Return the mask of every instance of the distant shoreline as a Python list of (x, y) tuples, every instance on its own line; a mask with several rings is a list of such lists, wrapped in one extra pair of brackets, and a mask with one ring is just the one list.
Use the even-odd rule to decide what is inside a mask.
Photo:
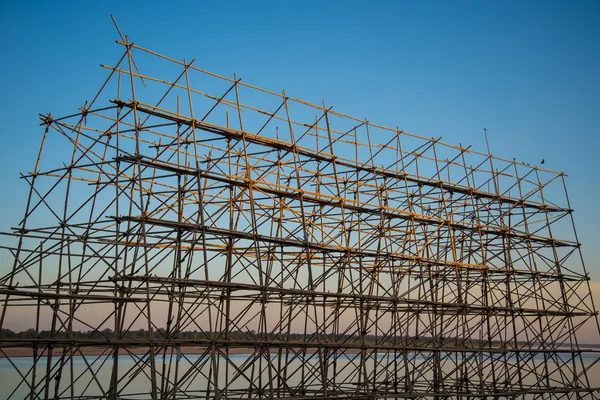
[[(81, 347), (75, 351), (74, 356), (112, 356), (112, 347), (91, 346), (89, 347)], [(0, 359), (23, 357), (33, 357), (33, 349), (29, 347), (15, 347), (11, 348), (3, 348), (0, 354)], [(181, 349), (183, 355), (201, 355), (206, 351), (207, 347), (197, 346), (186, 346)], [(148, 347), (138, 347), (134, 348), (129, 348), (125, 352), (122, 347), (118, 355), (144, 355), (148, 353)], [(229, 349), (229, 355), (250, 355), (256, 353), (254, 348), (233, 347)], [(157, 350), (156, 354), (161, 355), (163, 354), (176, 356), (176, 350), (166, 352)], [(360, 349), (346, 349), (344, 354), (356, 354), (360, 353)], [(63, 348), (55, 346), (53, 354), (60, 357)], [(312, 354), (319, 350), (316, 348), (307, 348), (307, 353)], [(278, 348), (273, 348), (270, 354), (277, 354)], [(41, 356), (46, 356), (46, 349), (43, 349)], [(292, 349), (295, 351), (301, 350), (299, 349)]]
[[(74, 356), (111, 356), (113, 348), (105, 346), (85, 346), (75, 350)], [(29, 347), (9, 347), (7, 348), (0, 348), (0, 359), (24, 357), (33, 357), (33, 348)], [(119, 356), (134, 355), (142, 356), (148, 353), (148, 347), (129, 347), (126, 352), (124, 347), (120, 348)], [(182, 355), (200, 355), (206, 353), (207, 346), (186, 346), (181, 348)], [(255, 348), (249, 347), (229, 347), (229, 355), (250, 355), (255, 353)], [(162, 350), (156, 352), (156, 355), (165, 355), (170, 356), (171, 354), (175, 357), (177, 352), (174, 347), (167, 351)], [(580, 346), (582, 351), (599, 349), (600, 345), (596, 344), (588, 344)], [(54, 355), (58, 357), (62, 354), (63, 348), (69, 350), (69, 347), (54, 347)], [(361, 350), (354, 348), (349, 349), (345, 349), (344, 354), (352, 355), (353, 354), (359, 354)], [(313, 347), (305, 349), (308, 354), (314, 354), (318, 352), (318, 348)], [(271, 354), (278, 354), (278, 348), (271, 348)], [(43, 348), (40, 356), (45, 356), (47, 348)], [(290, 348), (290, 350), (297, 352), (301, 348)]]

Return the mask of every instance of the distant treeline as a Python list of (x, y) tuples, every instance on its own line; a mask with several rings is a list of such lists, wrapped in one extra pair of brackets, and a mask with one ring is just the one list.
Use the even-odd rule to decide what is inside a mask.
[[(229, 331), (228, 339), (234, 341), (274, 341), (315, 343), (319, 341), (324, 342), (340, 342), (350, 344), (364, 343), (374, 345), (440, 346), (464, 348), (470, 348), (489, 345), (490, 343), (484, 340), (480, 341), (476, 339), (446, 338), (435, 343), (432, 337), (385, 337), (366, 334), (363, 338), (356, 334), (335, 335), (331, 334), (323, 334), (281, 333), (274, 333), (260, 334), (252, 330), (245, 331)], [(32, 328), (18, 332), (2, 328), (0, 332), (0, 339), (21, 339), (25, 341), (33, 339), (61, 339), (109, 341), (116, 338), (115, 332), (109, 328), (101, 330), (73, 331), (71, 335), (63, 331), (53, 333), (48, 330), (37, 331)], [(225, 332), (196, 331), (168, 332), (163, 328), (158, 328), (151, 333), (143, 329), (129, 331), (121, 333), (120, 339), (136, 341), (168, 339), (176, 338), (191, 342), (217, 339), (221, 340), (225, 339)], [(491, 347), (510, 347), (514, 346), (514, 341), (504, 344), (498, 341), (491, 341)], [(600, 345), (592, 344), (580, 344), (580, 346), (593, 347), (600, 347)], [(517, 341), (520, 346), (527, 343), (523, 341)]]
[[(331, 334), (320, 334), (284, 333), (275, 333), (259, 334), (252, 330), (244, 331), (229, 331), (228, 339), (234, 341), (262, 341), (266, 340), (273, 341), (308, 342), (314, 343), (318, 340), (324, 342), (364, 343), (369, 344), (383, 344), (388, 345), (399, 344), (420, 345), (433, 345), (433, 339), (428, 337), (417, 338), (413, 337), (378, 337), (366, 334), (363, 338), (356, 334), (335, 335)], [(19, 332), (14, 332), (9, 329), (0, 329), (0, 339), (21, 339), (25, 340), (36, 339), (69, 339), (80, 340), (85, 339), (104, 340), (108, 341), (116, 338), (115, 332), (108, 328), (101, 330), (73, 331), (71, 335), (63, 331), (53, 333), (48, 330), (37, 331), (33, 329), (29, 329)], [(214, 339), (225, 340), (225, 332), (196, 331), (168, 332), (163, 328), (158, 328), (151, 333), (143, 329), (126, 331), (120, 334), (120, 339), (131, 340), (140, 340), (178, 338), (187, 341), (202, 341)], [(471, 340), (466, 341), (452, 338), (443, 339), (443, 345), (463, 346), (467, 345), (471, 346), (480, 342)]]
[[(31, 328), (20, 332), (15, 332), (9, 329), (0, 329), (0, 338), (13, 339), (41, 339), (52, 338), (95, 339), (112, 339), (116, 337), (115, 332), (109, 328), (101, 330), (77, 331), (73, 331), (70, 337), (67, 332), (61, 331), (53, 333), (48, 330), (37, 331)], [(141, 329), (137, 330), (131, 330), (120, 333), (120, 338), (125, 339), (158, 339), (170, 337), (171, 338), (176, 337), (187, 340), (208, 340), (216, 338), (224, 339), (225, 335), (224, 332), (193, 331), (173, 332), (175, 331), (168, 332), (163, 328), (158, 328), (152, 332), (152, 337), (148, 330)], [(244, 331), (229, 331), (228, 338), (232, 340), (262, 340), (266, 339), (271, 340), (308, 341), (317, 339), (315, 334), (287, 333), (277, 333), (259, 334), (252, 330)], [(321, 334), (320, 339), (334, 339), (339, 340), (360, 339), (359, 335), (325, 335)], [(372, 335), (366, 335), (365, 339), (374, 340), (377, 338)]]
[[(31, 328), (20, 332), (15, 332), (9, 329), (0, 329), (0, 339), (46, 339), (50, 338), (63, 339), (71, 338), (76, 339), (112, 339), (116, 338), (116, 333), (108, 327), (102, 330), (73, 331), (71, 335), (63, 331), (53, 333), (48, 330), (37, 331)], [(224, 339), (226, 335), (222, 332), (192, 331), (175, 332), (175, 331), (168, 332), (162, 327), (152, 331), (152, 336), (148, 330), (141, 329), (137, 330), (129, 330), (120, 334), (121, 339), (152, 339), (179, 338), (190, 341), (199, 340), (208, 340), (216, 338)], [(300, 341), (309, 340), (314, 335), (307, 335), (295, 333), (285, 334), (270, 333), (266, 335), (262, 335), (258, 334), (254, 331), (246, 330), (248, 331), (229, 331), (228, 338), (232, 340), (262, 340), (266, 339), (273, 340), (283, 340)], [(349, 338), (353, 335), (346, 335), (345, 338)]]

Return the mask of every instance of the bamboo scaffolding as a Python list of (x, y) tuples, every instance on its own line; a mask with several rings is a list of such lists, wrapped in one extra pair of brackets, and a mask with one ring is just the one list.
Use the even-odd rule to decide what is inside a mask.
[[(8, 384), (7, 398), (72, 399), (277, 398), (281, 399), (348, 398), (431, 398), (598, 399), (599, 349), (579, 342), (583, 331), (600, 340), (600, 328), (566, 190), (564, 174), (481, 152), (348, 116), (324, 104), (317, 105), (198, 68), (196, 63), (172, 59), (130, 42), (118, 31), (124, 51), (113, 66), (102, 64), (109, 74), (98, 93), (76, 113), (60, 118), (40, 114), (43, 137), (34, 170), (22, 175), (30, 191), (21, 223), (0, 236), (6, 261), (0, 271), (0, 353), (18, 378)], [(26, 353), (32, 358), (27, 368), (15, 359)], [(16, 326), (33, 327), (27, 331), (9, 334)]]

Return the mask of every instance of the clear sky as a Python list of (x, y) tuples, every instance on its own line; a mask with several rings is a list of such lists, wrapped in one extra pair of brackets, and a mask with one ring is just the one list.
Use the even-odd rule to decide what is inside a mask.
[(2, 165), (0, 207), (1, 231), (17, 224), (22, 214), (27, 193), (26, 184), (18, 179), (19, 173), (32, 170), (42, 132), (37, 114), (51, 112), (56, 116), (71, 114), (94, 95), (108, 73), (98, 65), (115, 63), (123, 50), (113, 42), (118, 37), (109, 15), (114, 14), (123, 32), (135, 43), (178, 59), (195, 58), (198, 67), (229, 76), (236, 72), (244, 81), (316, 103), (324, 100), (338, 111), (428, 137), (442, 137), (446, 143), (472, 145), (474, 149), (485, 150), (484, 126), (488, 131), (492, 154), (535, 164), (545, 158), (547, 168), (567, 172), (570, 196), (588, 270), (595, 281), (600, 281), (600, 248), (598, 242), (600, 183), (600, 1), (407, 1), (151, 2), (103, 2), (94, 6), (83, 2), (5, 2), (0, 3), (1, 86), (0, 113), (2, 120), (0, 154)]

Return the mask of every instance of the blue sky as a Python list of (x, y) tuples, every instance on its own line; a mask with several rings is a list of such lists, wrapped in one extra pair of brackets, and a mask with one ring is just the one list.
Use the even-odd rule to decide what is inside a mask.
[(122, 53), (109, 14), (114, 14), (122, 30), (136, 43), (178, 59), (196, 58), (196, 66), (228, 76), (236, 72), (244, 81), (316, 103), (324, 101), (339, 111), (429, 137), (442, 137), (446, 143), (472, 145), (474, 149), (485, 150), (483, 127), (488, 129), (492, 154), (536, 164), (545, 159), (548, 168), (568, 173), (567, 182), (586, 263), (594, 279), (600, 282), (600, 247), (597, 242), (599, 184), (600, 104), (600, 1), (418, 1), (234, 2), (106, 2), (96, 5), (77, 2), (4, 2), (0, 4), (0, 44), (3, 54), (0, 71), (3, 75), (0, 114), (3, 118), (1, 155), (3, 170), (0, 181), (5, 192), (0, 198), (0, 218), (3, 231), (18, 224), (28, 189), (18, 174), (32, 169), (42, 132), (36, 114), (50, 112), (58, 116), (72, 113), (94, 95), (108, 73), (98, 65), (114, 63)]

